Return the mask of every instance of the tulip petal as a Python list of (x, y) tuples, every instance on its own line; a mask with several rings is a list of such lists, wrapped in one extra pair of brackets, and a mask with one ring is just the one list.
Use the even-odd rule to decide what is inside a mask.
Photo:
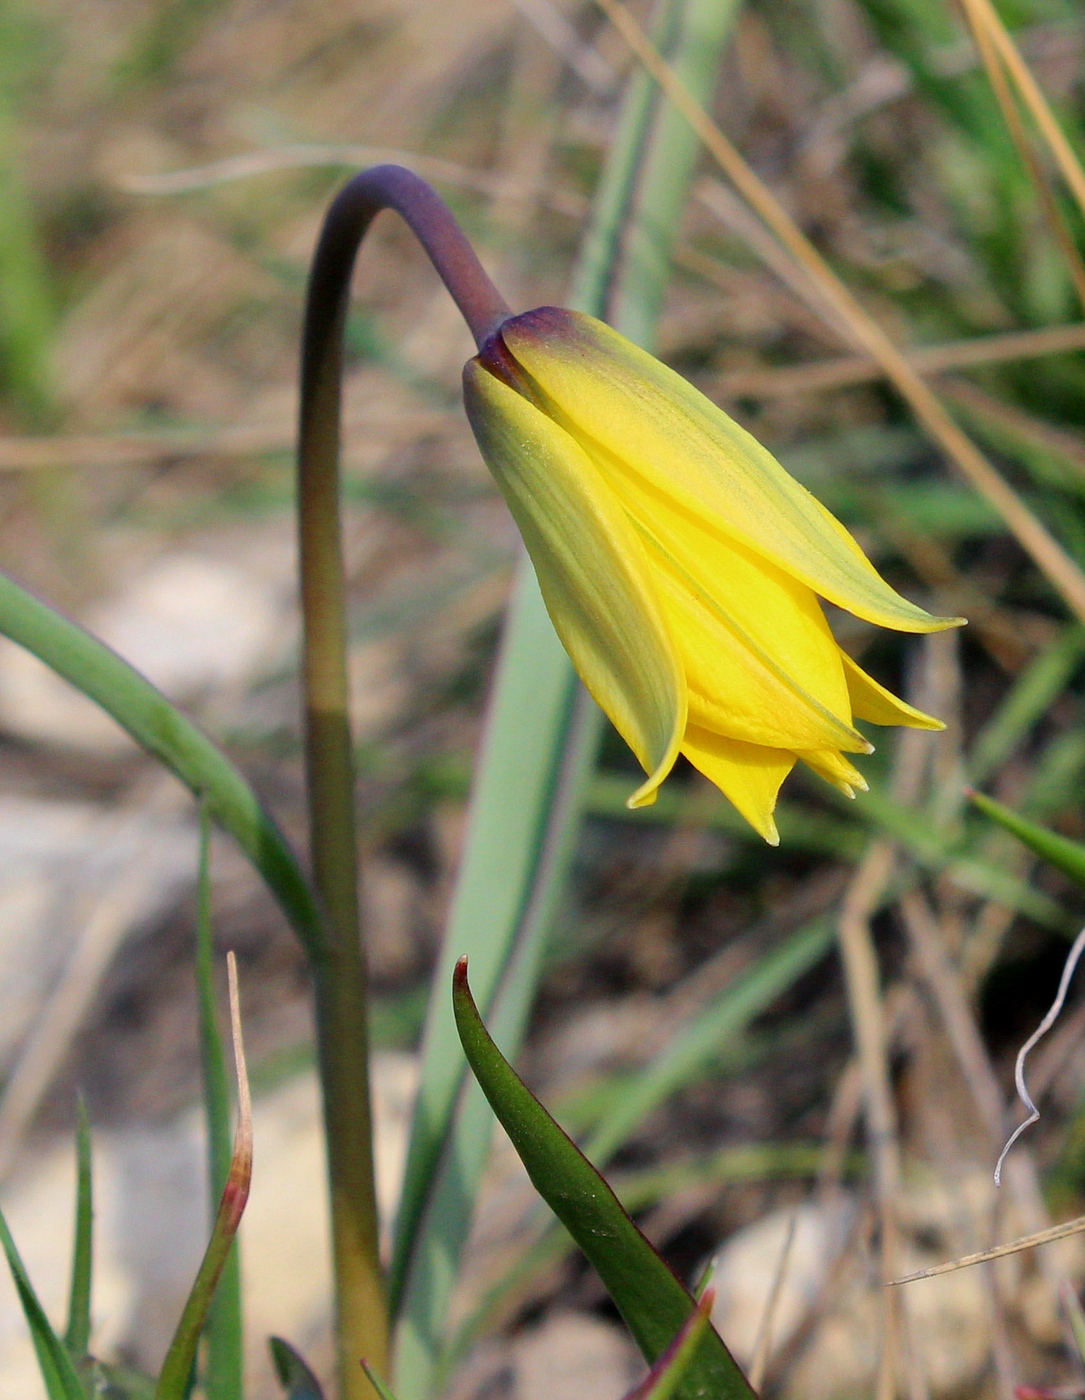
[(472, 360), (464, 369), (465, 404), (479, 447), (515, 518), (535, 568), (547, 609), (558, 633), (586, 687), (632, 749), (650, 777), (630, 799), (630, 805), (647, 805), (676, 759), (687, 718), (687, 693), (683, 673), (652, 583), (643, 546), (617, 501), (579, 445), (535, 406)]
[(929, 730), (942, 730), (946, 727), (943, 722), (915, 708), (897, 697), (862, 670), (854, 660), (841, 650), (841, 657), (854, 715), (858, 718), (881, 725), (904, 726)]
[(733, 740), (691, 724), (687, 728), (681, 750), (698, 770), (721, 790), (753, 828), (772, 846), (779, 845), (779, 837), (773, 815), (780, 786), (794, 765), (797, 756), (784, 750)]
[[(869, 751), (869, 744), (850, 724), (851, 710), (838, 649), (812, 592), (761, 561), (755, 561), (737, 546), (716, 546), (716, 580), (706, 585), (701, 568), (695, 573), (685, 565), (698, 563), (691, 549), (679, 560), (655, 538), (646, 538), (646, 549), (665, 614), (685, 664), (691, 720), (724, 735), (747, 742), (788, 749), (842, 748), (854, 752)], [(774, 621), (780, 644), (780, 657), (772, 645)]]
[(565, 425), (596, 459), (596, 443), (606, 459), (599, 464), (610, 479), (612, 473), (638, 478), (658, 495), (658, 508), (686, 514), (716, 533), (740, 541), (834, 603), (873, 623), (909, 632), (930, 632), (956, 625), (962, 620), (935, 617), (900, 596), (883, 580), (844, 527), (749, 434), (683, 378), (600, 321), (580, 313), (545, 307), (512, 318), (500, 328), (504, 344), (541, 392), (547, 412)]
[(834, 750), (800, 751), (797, 756), (801, 760), (816, 773), (850, 798), (854, 798), (856, 790), (865, 792), (870, 789), (864, 777), (842, 754)]

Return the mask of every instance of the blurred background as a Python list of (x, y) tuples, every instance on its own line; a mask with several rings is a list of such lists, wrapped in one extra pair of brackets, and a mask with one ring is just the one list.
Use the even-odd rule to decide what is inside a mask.
[[(526, 1053), (526, 1076), (566, 1126), (588, 1139), (665, 1051), (682, 1050), (667, 1089), (607, 1146), (614, 1172), (647, 1231), (686, 1278), (719, 1251), (719, 1326), (770, 1393), (816, 1400), (872, 1393), (880, 1309), (875, 1221), (891, 1187), (903, 1271), (1081, 1212), (1085, 1195), (1085, 1011), (1073, 1006), (1031, 1066), (1045, 1111), (997, 1200), (991, 1181), (1016, 1050), (1049, 1005), (1085, 898), (965, 808), (969, 782), (1071, 836), (1082, 836), (1084, 633), (990, 506), (956, 476), (871, 367), (810, 306), (709, 161), (701, 163), (683, 220), (657, 343), (663, 356), (762, 438), (852, 529), (895, 586), (938, 612), (969, 616), (967, 631), (907, 640), (834, 616), (839, 638), (881, 680), (948, 721), (945, 735), (884, 733), (856, 803), (798, 772), (783, 789), (780, 850), (771, 852), (691, 769), (676, 774), (653, 809), (625, 811), (636, 765), (613, 734), (605, 741)], [(594, 6), (574, 0), (0, 0), (0, 542), (4, 569), (93, 628), (195, 716), (238, 761), (295, 842), (303, 843), (291, 469), (298, 333), (307, 263), (328, 197), (353, 167), (397, 158), (437, 184), (515, 308), (561, 301), (634, 60)], [(83, 1090), (95, 1130), (99, 1237), (95, 1350), (144, 1366), (158, 1363), (201, 1250), (205, 1213), (192, 959), (196, 836), (192, 803), (101, 714), (7, 643), (0, 658), (0, 1201), (47, 1307), (63, 1306), (70, 1235), (75, 1098)], [(1085, 566), (1085, 329), (1069, 260), (950, 0), (747, 0), (736, 8), (713, 102), (719, 122), (897, 344), (921, 351), (938, 392), (1073, 558)], [(392, 1210), (415, 1072), (413, 1055), (462, 837), (468, 788), (517, 542), (461, 413), (458, 375), (473, 346), (447, 296), (401, 224), (383, 216), (360, 256), (348, 333), (346, 512), (363, 883), (374, 982), (381, 1191)], [(242, 1234), (254, 1400), (275, 1395), (263, 1337), (280, 1331), (327, 1368), (330, 1361), (323, 1184), (306, 973), (291, 934), (237, 851), (215, 840), (214, 915), (218, 946), (236, 949), (257, 1104), (255, 1193)], [(455, 1312), (462, 1360), (450, 1384), (456, 1400), (617, 1400), (637, 1360), (593, 1274), (560, 1245), (513, 1269), (541, 1229), (530, 1192), (504, 1142), (497, 1145)], [(1009, 1396), (1019, 1384), (1080, 1388), (1058, 1290), (1085, 1277), (1085, 1252), (1070, 1243), (911, 1287), (902, 1310), (909, 1397)], [(1085, 17), (1073, 0), (1016, 0), (1004, 11), (1028, 62), (1080, 150)], [(854, 1022), (882, 1022), (892, 1078), (881, 1147), (867, 1148)], [(35, 1400), (42, 1392), (13, 1288), (0, 1279), (0, 1400)], [(883, 995), (866, 1005), (847, 995), (835, 946), (842, 935), (878, 952)], [(787, 1244), (769, 1336), (760, 1325)], [(1072, 242), (1082, 221), (1055, 191)]]

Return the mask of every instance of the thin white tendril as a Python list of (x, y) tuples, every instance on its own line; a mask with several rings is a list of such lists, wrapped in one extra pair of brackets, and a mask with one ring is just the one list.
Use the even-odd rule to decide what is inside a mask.
[(1037, 1121), (1041, 1116), (1030, 1095), (1024, 1079), (1024, 1069), (1027, 1056), (1038, 1042), (1047, 1032), (1061, 1013), (1072, 977), (1085, 946), (1085, 927), (1075, 940), (1065, 962), (1057, 994), (1051, 1007), (1037, 1028), (1021, 1048), (1018, 1054), (1015, 1067), (1015, 1083), (1019, 1097), (1029, 1112), (1029, 1117), (1016, 1128), (1007, 1141), (999, 1157), (994, 1173), (995, 1186), (1000, 1185), (1002, 1167), (1010, 1150), (1024, 1132)]

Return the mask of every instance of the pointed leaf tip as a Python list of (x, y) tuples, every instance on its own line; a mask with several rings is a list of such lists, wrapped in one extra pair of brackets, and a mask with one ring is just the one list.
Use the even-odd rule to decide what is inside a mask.
[[(533, 1184), (592, 1263), (650, 1365), (658, 1362), (696, 1312), (696, 1301), (624, 1210), (610, 1186), (519, 1078), (491, 1038), (473, 1002), (461, 962), (457, 968), (453, 1001), (458, 1032), (472, 1070), (525, 1167)], [(674, 1400), (752, 1400), (754, 1392), (716, 1332), (706, 1323), (693, 1335), (691, 1360), (673, 1387)]]

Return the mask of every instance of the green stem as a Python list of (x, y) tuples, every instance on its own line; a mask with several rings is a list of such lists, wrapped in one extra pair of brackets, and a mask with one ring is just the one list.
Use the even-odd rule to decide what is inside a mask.
[(368, 1065), (367, 974), (359, 920), (353, 762), (348, 705), (345, 589), (339, 514), (339, 448), (343, 338), (352, 270), (359, 245), (375, 215), (387, 207), (399, 212), (422, 243), (480, 345), (509, 313), (442, 200), (423, 181), (401, 167), (383, 166), (362, 173), (345, 185), (328, 212), (310, 272), (303, 345), (298, 478), (298, 506), (304, 645), (304, 700), (312, 865), (315, 885), (326, 916), (327, 935), (313, 964), (319, 1064), (322, 1081), (330, 1183), (337, 1314), (339, 1389), (341, 1400), (371, 1400), (374, 1393), (360, 1367), (362, 1358), (383, 1375), (388, 1368), (389, 1322), (379, 1260)]

